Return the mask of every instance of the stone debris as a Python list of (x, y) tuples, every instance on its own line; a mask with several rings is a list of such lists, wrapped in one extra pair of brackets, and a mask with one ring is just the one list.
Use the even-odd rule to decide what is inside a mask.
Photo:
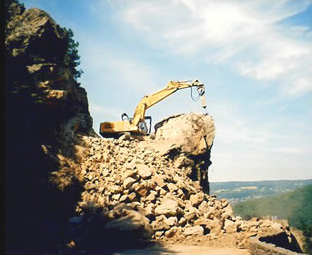
[(168, 157), (168, 153), (159, 154), (158, 147), (151, 141), (147, 139), (143, 141), (135, 139), (121, 139), (113, 140), (83, 136), (83, 140), (88, 150), (88, 154), (80, 165), (81, 173), (84, 177), (84, 190), (81, 195), (81, 199), (77, 207), (77, 212), (83, 215), (86, 209), (99, 208), (104, 216), (109, 219), (104, 228), (109, 229), (118, 229), (122, 231), (144, 230), (152, 238), (159, 240), (189, 240), (200, 236), (204, 240), (213, 240), (226, 235), (240, 235), (232, 240), (236, 246), (243, 248), (248, 246), (247, 239), (252, 236), (271, 234), (285, 231), (282, 225), (268, 220), (255, 219), (251, 221), (246, 221), (234, 215), (230, 204), (224, 199), (219, 200), (215, 197), (204, 193), (199, 181), (190, 179), (187, 166), (177, 166), (176, 162), (181, 154), (176, 154), (174, 158)]

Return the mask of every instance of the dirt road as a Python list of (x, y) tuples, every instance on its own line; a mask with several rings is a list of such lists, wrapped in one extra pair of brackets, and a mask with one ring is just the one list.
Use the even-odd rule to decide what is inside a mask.
[(220, 248), (201, 246), (179, 245), (166, 245), (162, 247), (155, 247), (143, 249), (124, 250), (126, 251), (112, 253), (112, 255), (147, 255), (145, 254), (152, 255), (207, 255), (248, 255), (250, 254), (248, 250), (249, 249), (226, 248)]

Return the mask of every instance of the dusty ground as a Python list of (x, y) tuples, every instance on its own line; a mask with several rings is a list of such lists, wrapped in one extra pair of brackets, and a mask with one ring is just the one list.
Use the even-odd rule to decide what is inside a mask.
[(143, 255), (147, 254), (152, 255), (208, 255), (250, 255), (248, 249), (228, 248), (221, 248), (201, 246), (195, 246), (175, 244), (173, 245), (168, 245), (143, 249), (139, 249), (127, 250), (120, 252), (110, 253), (113, 255)]

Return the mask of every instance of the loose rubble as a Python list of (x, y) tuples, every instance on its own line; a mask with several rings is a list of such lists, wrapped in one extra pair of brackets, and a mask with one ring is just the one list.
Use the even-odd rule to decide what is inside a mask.
[(156, 240), (170, 242), (202, 243), (228, 239), (226, 244), (242, 248), (248, 248), (248, 238), (252, 236), (261, 236), (281, 233), (287, 231), (287, 227), (269, 220), (255, 219), (248, 221), (243, 220), (239, 217), (234, 216), (231, 206), (226, 199), (217, 200), (216, 196), (205, 194), (198, 181), (193, 181), (189, 176), (187, 167), (177, 167), (178, 154), (173, 160), (165, 153), (160, 154), (152, 140), (141, 141), (137, 139), (128, 140), (123, 137), (117, 140), (106, 139), (83, 136), (83, 140), (88, 150), (85, 157), (79, 166), (81, 175), (84, 180), (84, 190), (81, 195), (81, 200), (78, 204), (76, 211), (83, 217), (86, 210), (100, 210), (101, 214), (107, 221), (105, 228), (123, 231), (144, 231), (148, 237)]

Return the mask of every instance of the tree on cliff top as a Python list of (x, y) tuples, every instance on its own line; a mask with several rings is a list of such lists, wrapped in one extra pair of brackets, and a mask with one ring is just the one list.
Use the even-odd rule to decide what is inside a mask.
[(67, 51), (64, 58), (64, 63), (70, 70), (73, 75), (74, 78), (77, 82), (77, 80), (81, 75), (84, 72), (80, 69), (78, 70), (77, 68), (80, 64), (80, 56), (78, 53), (78, 49), (79, 43), (77, 42), (73, 39), (74, 35), (72, 29), (63, 28), (66, 32), (68, 37), (68, 44)]

